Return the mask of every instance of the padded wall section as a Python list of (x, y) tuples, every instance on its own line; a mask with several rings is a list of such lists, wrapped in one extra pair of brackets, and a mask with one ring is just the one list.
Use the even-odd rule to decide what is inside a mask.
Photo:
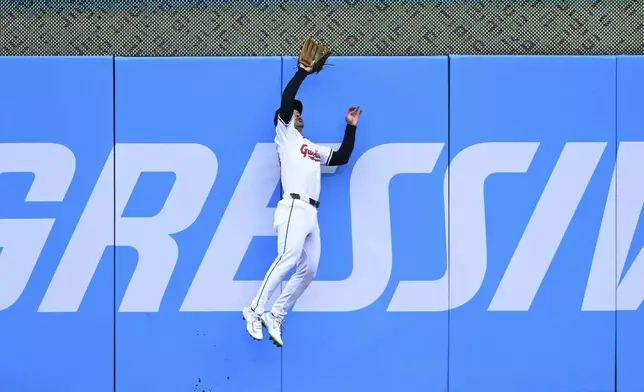
[(116, 59), (116, 82), (117, 156), (116, 161), (117, 269), (116, 273), (117, 337), (117, 389), (123, 392), (144, 390), (165, 391), (193, 390), (246, 391), (260, 389), (267, 392), (281, 390), (281, 353), (267, 341), (258, 344), (247, 335), (240, 310), (250, 302), (276, 252), (272, 215), (279, 175), (273, 137), (273, 112), (279, 104), (281, 58), (177, 58), (172, 59)]
[[(303, 83), (298, 94), (304, 105), (305, 136), (321, 144), (339, 144), (343, 138), (347, 108), (361, 105), (363, 114), (358, 125), (355, 148), (349, 163), (323, 175), (319, 221), (323, 243), (318, 275), (287, 317), (285, 326), (283, 356), (284, 392), (344, 390), (406, 390), (445, 391), (447, 386), (447, 294), (444, 183), (447, 160), (447, 58), (350, 58), (336, 57), (329, 60), (333, 65), (318, 75), (311, 75)], [(295, 58), (284, 59), (283, 86), (287, 84), (297, 68)]]
[(617, 163), (617, 272), (620, 282), (617, 292), (617, 383), (619, 392), (634, 392), (644, 390), (644, 310), (641, 305), (644, 298), (644, 253), (642, 249), (644, 242), (644, 229), (640, 223), (644, 198), (644, 178), (641, 171), (644, 166), (644, 120), (642, 116), (642, 92), (644, 88), (644, 56), (617, 58), (617, 135), (619, 143)]
[(111, 172), (113, 168), (109, 159), (113, 139), (112, 58), (26, 58), (0, 58), (0, 241), (0, 391), (88, 391), (105, 392), (113, 390), (113, 252), (105, 249), (113, 244), (113, 183), (100, 176), (102, 172)]
[(106, 391), (120, 391), (325, 391), (334, 390), (511, 391), (615, 391), (637, 392), (644, 389), (642, 372), (644, 275), (642, 216), (644, 136), (640, 94), (644, 88), (643, 57), (454, 57), (450, 58), (330, 58), (332, 66), (304, 81), (297, 98), (304, 100), (305, 135), (320, 144), (340, 145), (348, 106), (363, 106), (353, 157), (345, 167), (324, 169), (319, 217), (323, 250), (317, 277), (287, 317), (281, 351), (267, 340), (257, 343), (247, 335), (240, 310), (251, 301), (277, 252), (273, 216), (280, 189), (272, 119), (283, 88), (295, 71), (295, 58), (118, 58), (85, 58), (0, 58), (0, 326), (0, 391)]
[(450, 317), (450, 391), (610, 391), (614, 389), (615, 349), (615, 222), (603, 220), (604, 210), (614, 208), (615, 199), (611, 181), (615, 160), (615, 58), (553, 57), (458, 57), (451, 58), (450, 207)]

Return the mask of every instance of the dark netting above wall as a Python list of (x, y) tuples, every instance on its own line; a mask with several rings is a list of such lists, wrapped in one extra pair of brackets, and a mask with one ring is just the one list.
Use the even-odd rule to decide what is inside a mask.
[(336, 55), (434, 55), (457, 54), (644, 54), (644, 0), (582, 1), (516, 1), (494, 2), (450, 1), (326, 1), (322, 0), (302, 1), (186, 1), (169, 0), (165, 1), (0, 0), (0, 55), (107, 55), (130, 56), (252, 56), (295, 55), (305, 37), (312, 36), (331, 47)]

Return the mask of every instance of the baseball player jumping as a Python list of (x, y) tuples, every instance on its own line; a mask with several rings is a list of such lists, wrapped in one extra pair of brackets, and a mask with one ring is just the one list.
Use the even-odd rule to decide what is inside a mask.
[[(362, 111), (359, 106), (349, 108), (346, 117), (346, 126), (343, 140), (337, 152), (329, 147), (319, 146), (309, 140), (302, 135), (304, 124), (302, 117), (303, 105), (301, 101), (294, 99), (303, 80), (313, 72), (319, 72), (328, 54), (325, 47), (309, 39), (305, 44), (303, 51), (308, 48), (310, 53), (317, 51), (317, 59), (315, 53), (308, 60), (300, 54), (297, 71), (285, 88), (281, 97), (281, 107), (275, 112), (274, 123), (276, 130), (275, 140), (280, 166), (283, 195), (276, 208), (274, 219), (274, 226), (277, 231), (277, 256), (267, 272), (259, 290), (249, 306), (242, 309), (248, 333), (257, 341), (263, 338), (262, 326), (266, 328), (270, 338), (278, 347), (282, 347), (281, 330), (283, 319), (314, 278), (317, 272), (321, 249), (317, 212), (321, 172), (320, 165), (337, 166), (347, 164), (353, 151), (357, 124)], [(292, 267), (297, 267), (295, 272), (270, 310), (266, 312), (264, 307)]]

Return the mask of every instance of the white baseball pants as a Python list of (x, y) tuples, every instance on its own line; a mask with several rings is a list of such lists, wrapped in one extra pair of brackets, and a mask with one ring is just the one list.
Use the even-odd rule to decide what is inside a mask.
[(320, 240), (320, 234), (317, 216), (317, 209), (305, 201), (289, 199), (281, 199), (276, 208), (274, 225), (277, 230), (277, 237), (278, 255), (268, 270), (257, 294), (251, 304), (251, 309), (260, 314), (264, 313), (266, 303), (291, 269), (297, 265), (297, 268), (280, 295), (273, 304), (271, 311), (275, 316), (283, 318), (292, 307), (314, 278), (317, 272), (321, 249)]

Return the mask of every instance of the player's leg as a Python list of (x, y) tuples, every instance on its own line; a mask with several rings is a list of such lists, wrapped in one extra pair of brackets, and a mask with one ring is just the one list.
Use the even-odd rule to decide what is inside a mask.
[[(283, 317), (277, 317), (275, 312), (276, 306), (281, 308), (280, 302), (283, 302), (284, 292), (289, 289), (288, 282), (280, 295), (273, 305), (272, 310), (261, 315), (261, 319), (269, 334), (270, 338), (277, 346), (281, 347), (284, 344), (282, 343), (281, 330)], [(297, 276), (301, 274), (301, 271), (306, 260), (306, 253), (303, 251), (301, 256), (296, 265), (297, 269), (289, 281), (289, 283), (293, 281), (294, 277), (297, 280)]]
[(269, 268), (255, 297), (249, 306), (243, 310), (243, 316), (247, 323), (247, 330), (252, 337), (258, 340), (262, 338), (261, 316), (264, 312), (264, 307), (286, 275), (296, 264), (300, 257), (303, 249), (304, 240), (310, 230), (306, 213), (302, 208), (291, 201), (290, 203), (278, 205), (278, 210), (276, 211), (277, 243), (278, 254)]
[(251, 309), (261, 314), (265, 311), (264, 307), (284, 278), (288, 273), (297, 263), (302, 255), (305, 239), (310, 231), (308, 222), (307, 211), (303, 211), (301, 206), (294, 205), (292, 201), (288, 209), (286, 219), (281, 221), (277, 226), (278, 236), (277, 247), (278, 253), (274, 261), (268, 270), (260, 287), (256, 296), (251, 303)]
[[(283, 319), (313, 280), (317, 273), (321, 249), (319, 228), (316, 223), (314, 229), (307, 237), (304, 242), (303, 255), (297, 265), (297, 269), (286, 285), (281, 294), (273, 305), (271, 312), (267, 314), (263, 317), (275, 325), (281, 326)], [(269, 333), (271, 337), (278, 345), (282, 345), (281, 335), (279, 329), (273, 331), (269, 328)]]

